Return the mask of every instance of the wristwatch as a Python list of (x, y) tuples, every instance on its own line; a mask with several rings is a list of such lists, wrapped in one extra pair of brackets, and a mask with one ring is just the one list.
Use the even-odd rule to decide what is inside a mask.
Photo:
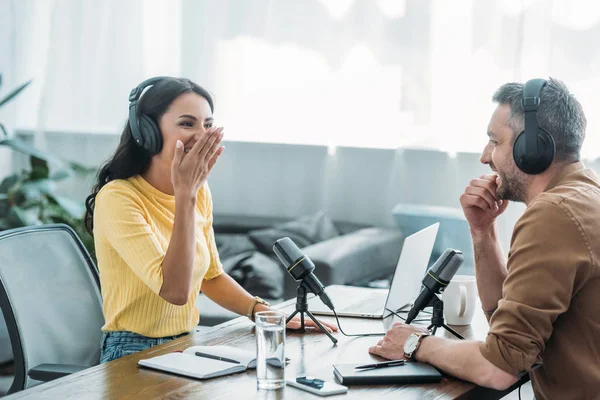
[(250, 305), (248, 310), (247, 317), (254, 322), (255, 318), (254, 317), (254, 309), (257, 303), (258, 304), (262, 304), (268, 307), (270, 306), (270, 304), (264, 300), (257, 296), (255, 296), (252, 303)]
[(429, 336), (429, 333), (415, 332), (408, 336), (408, 337), (404, 344), (403, 349), (404, 353), (404, 357), (408, 359), (412, 359), (413, 355), (419, 347), (421, 342), (424, 337)]

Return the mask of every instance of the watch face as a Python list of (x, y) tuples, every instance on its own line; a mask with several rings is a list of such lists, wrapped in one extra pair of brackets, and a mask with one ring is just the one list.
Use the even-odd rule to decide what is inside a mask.
[(412, 353), (415, 349), (417, 345), (419, 338), (413, 334), (411, 334), (407, 339), (404, 346), (404, 349), (406, 353)]

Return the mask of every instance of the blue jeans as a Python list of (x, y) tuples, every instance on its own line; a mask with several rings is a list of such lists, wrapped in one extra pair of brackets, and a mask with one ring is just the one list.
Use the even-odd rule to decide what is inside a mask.
[(110, 332), (104, 332), (102, 336), (101, 347), (101, 353), (100, 364), (105, 363), (152, 347), (158, 345), (166, 343), (170, 341), (189, 334), (185, 333), (179, 335), (157, 338), (152, 338), (127, 331), (112, 331)]

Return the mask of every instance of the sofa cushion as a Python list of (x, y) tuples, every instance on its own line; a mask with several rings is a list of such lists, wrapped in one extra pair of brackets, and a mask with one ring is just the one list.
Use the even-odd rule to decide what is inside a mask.
[(339, 232), (332, 220), (323, 213), (320, 212), (314, 215), (302, 217), (296, 220), (291, 221), (269, 228), (250, 231), (248, 235), (250, 239), (262, 253), (271, 255), (273, 253), (272, 248), (275, 241), (286, 236), (290, 238), (297, 246), (301, 248), (339, 236)]
[(222, 262), (224, 270), (237, 282), (247, 290), (250, 294), (264, 298), (275, 299), (282, 299), (284, 292), (283, 282), (285, 269), (273, 259), (257, 251), (250, 251), (241, 254), (223, 259)]
[(385, 277), (394, 272), (397, 265), (405, 236), (401, 230), (393, 228), (374, 227), (359, 230), (354, 232), (328, 241), (315, 244), (303, 249), (304, 254), (310, 258), (316, 266), (314, 272), (321, 280), (324, 285), (336, 284), (355, 285), (366, 285), (369, 281)]
[(215, 240), (219, 255), (221, 260), (244, 253), (256, 251), (256, 247), (246, 234), (215, 234)]

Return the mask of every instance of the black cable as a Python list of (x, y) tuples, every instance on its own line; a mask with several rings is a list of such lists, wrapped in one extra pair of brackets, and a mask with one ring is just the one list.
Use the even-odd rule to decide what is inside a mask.
[(340, 331), (344, 336), (351, 337), (362, 337), (381, 336), (385, 336), (386, 333), (376, 333), (356, 334), (346, 334), (341, 327), (340, 323), (339, 318), (336, 311), (334, 310), (333, 310), (337, 323), (338, 327)]
[[(403, 320), (404, 321), (406, 321), (406, 319), (397, 313), (408, 313), (408, 311), (397, 311), (397, 312), (387, 308), (385, 310), (390, 312), (395, 316)], [(429, 321), (428, 319), (416, 319), (412, 322), (420, 322)], [(424, 312), (424, 313), (428, 314), (432, 314), (429, 312)]]
[[(365, 337), (380, 336), (384, 336), (387, 334), (385, 333), (375, 333), (353, 334), (346, 334), (343, 330), (341, 326), (339, 318), (336, 311), (334, 309), (333, 312), (336, 319), (338, 328), (343, 335), (349, 337)], [(405, 321), (405, 318), (403, 317), (398, 314), (400, 312), (406, 313), (409, 311), (399, 311), (397, 312), (387, 308), (385, 310), (390, 312), (399, 318)], [(414, 322), (425, 321), (429, 321), (426, 319), (421, 319), (419, 320), (415, 319)]]
[(521, 386), (523, 385), (519, 385), (518, 392), (518, 394), (519, 400), (521, 400)]

